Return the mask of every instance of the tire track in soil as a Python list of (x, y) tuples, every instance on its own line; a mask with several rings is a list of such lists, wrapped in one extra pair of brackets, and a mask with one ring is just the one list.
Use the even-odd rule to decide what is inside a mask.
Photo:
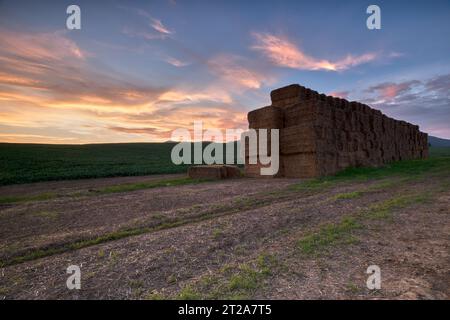
[[(2, 261), (10, 259), (13, 251), (16, 257), (38, 249), (54, 248), (86, 239), (91, 239), (123, 229), (136, 227), (146, 222), (151, 227), (177, 219), (184, 209), (191, 207), (195, 212), (191, 214), (194, 219), (197, 213), (207, 212), (212, 207), (226, 203), (244, 194), (252, 196), (262, 192), (281, 189), (293, 182), (286, 180), (270, 182), (259, 179), (252, 181), (246, 181), (238, 179), (233, 181), (210, 182), (194, 185), (176, 187), (160, 188), (78, 199), (59, 199), (50, 201), (18, 204), (7, 210), (0, 213), (0, 239), (2, 244), (0, 248), (0, 257)], [(56, 218), (47, 217), (46, 214), (55, 214)], [(222, 195), (219, 199), (216, 194)]]
[[(216, 270), (226, 263), (245, 261), (281, 238), (285, 229), (300, 228), (304, 233), (324, 222), (336, 221), (349, 212), (365, 206), (369, 199), (363, 198), (334, 203), (326, 200), (332, 195), (353, 189), (348, 186), (334, 188), (332, 192), (315, 194), (305, 198), (290, 199), (283, 202), (269, 204), (260, 208), (241, 212), (175, 228), (128, 238), (8, 267), (4, 271), (10, 281), (0, 286), (11, 290), (11, 298), (74, 298), (74, 294), (65, 288), (65, 269), (70, 264), (80, 264), (84, 275), (83, 290), (76, 294), (80, 298), (120, 298), (141, 297), (146, 293), (155, 289), (170, 292), (179, 289), (180, 283), (192, 280), (210, 270)], [(389, 194), (378, 192), (368, 195), (375, 201), (385, 199)], [(212, 231), (218, 228), (222, 230), (221, 237), (216, 237)], [(169, 278), (176, 278), (176, 283), (170, 283)], [(354, 183), (353, 188), (360, 186)]]

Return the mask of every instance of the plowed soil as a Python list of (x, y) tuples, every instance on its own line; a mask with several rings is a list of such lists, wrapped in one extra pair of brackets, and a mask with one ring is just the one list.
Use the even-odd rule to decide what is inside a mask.
[[(193, 299), (212, 298), (309, 299), (449, 299), (450, 267), (449, 261), (450, 235), (450, 180), (448, 172), (440, 177), (423, 175), (418, 179), (403, 179), (396, 177), (373, 180), (339, 182), (319, 188), (302, 187), (303, 181), (288, 179), (238, 179), (206, 182), (104, 194), (89, 192), (95, 188), (126, 183), (170, 179), (175, 176), (137, 177), (41, 183), (0, 187), (1, 196), (36, 195), (57, 190), (57, 196), (51, 199), (22, 201), (2, 204), (0, 208), (0, 254), (2, 265), (0, 276), (0, 299)], [(69, 290), (66, 285), (68, 265), (78, 265), (81, 270), (81, 289)], [(381, 271), (381, 288), (373, 290), (366, 287), (367, 269), (371, 265), (378, 265)]]

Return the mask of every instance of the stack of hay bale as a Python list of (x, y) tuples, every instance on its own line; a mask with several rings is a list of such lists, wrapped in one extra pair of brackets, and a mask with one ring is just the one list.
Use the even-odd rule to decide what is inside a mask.
[[(384, 115), (379, 111), (361, 103), (324, 95), (296, 84), (271, 91), (272, 105), (248, 113), (249, 129), (280, 129), (280, 170), (276, 176), (297, 177), (315, 177), (333, 174), (348, 167), (357, 166), (379, 166), (392, 161), (411, 159), (426, 158), (428, 154), (427, 134), (420, 132), (418, 127), (403, 121), (395, 120)], [(258, 157), (247, 153), (245, 171), (247, 176), (260, 176), (261, 163), (250, 164), (249, 159)]]
[[(249, 128), (256, 130), (258, 137), (259, 135), (259, 129), (267, 129), (267, 155), (271, 156), (271, 133), (270, 129), (278, 129), (283, 127), (283, 110), (272, 106), (268, 106), (249, 112), (248, 114)], [(256, 152), (257, 153), (250, 153), (248, 140), (246, 141), (245, 156), (245, 172), (247, 176), (259, 176), (261, 167), (269, 167), (267, 165), (260, 164), (258, 151), (259, 147), (259, 140)], [(281, 169), (276, 176), (281, 176), (282, 174)]]

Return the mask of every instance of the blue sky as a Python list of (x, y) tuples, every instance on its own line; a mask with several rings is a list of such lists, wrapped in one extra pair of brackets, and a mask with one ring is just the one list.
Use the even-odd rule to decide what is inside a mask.
[[(246, 128), (246, 112), (270, 104), (269, 93), (275, 88), (297, 82), (320, 92), (365, 102), (392, 117), (419, 124), (422, 130), (437, 136), (450, 139), (450, 1), (323, 1), (319, 2), (291, 1), (198, 1), (165, 0), (152, 1), (0, 1), (0, 133), (0, 141), (20, 142), (73, 143), (146, 141), (166, 141), (175, 128), (190, 128), (194, 120), (203, 120), (206, 127), (224, 128)], [(81, 30), (66, 30), (66, 7), (76, 3), (81, 9)], [(381, 30), (368, 30), (366, 26), (366, 7), (376, 3), (381, 9)]]

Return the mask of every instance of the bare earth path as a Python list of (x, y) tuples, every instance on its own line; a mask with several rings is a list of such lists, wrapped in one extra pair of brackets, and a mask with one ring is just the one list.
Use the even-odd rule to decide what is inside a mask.
[[(145, 182), (154, 179), (173, 179), (174, 176), (120, 178), (1, 187), (2, 195), (37, 194), (57, 188), (60, 196), (46, 200), (11, 203), (0, 207), (0, 256), (3, 266), (0, 271), (0, 298), (13, 299), (64, 299), (93, 298), (98, 299), (243, 298), (300, 299), (330, 298), (373, 299), (391, 298), (408, 299), (449, 299), (450, 267), (449, 259), (450, 237), (450, 177), (448, 172), (437, 177), (429, 175), (407, 180), (396, 177), (378, 180), (339, 182), (319, 188), (302, 188), (302, 182), (290, 179), (240, 179), (199, 183), (103, 194), (85, 194), (85, 190), (123, 183)], [(377, 265), (381, 268), (382, 287), (379, 291), (366, 288), (366, 268), (371, 265)], [(74, 264), (81, 267), (81, 290), (67, 290), (67, 267)], [(79, 196), (67, 196), (75, 192), (81, 192)]]

